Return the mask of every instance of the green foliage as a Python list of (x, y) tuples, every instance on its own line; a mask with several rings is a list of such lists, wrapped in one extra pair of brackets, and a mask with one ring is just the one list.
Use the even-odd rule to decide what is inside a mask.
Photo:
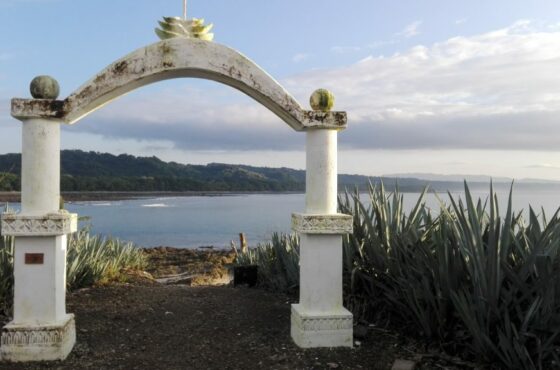
[[(305, 172), (300, 170), (266, 168), (226, 164), (188, 165), (162, 161), (156, 157), (138, 157), (124, 154), (116, 156), (108, 153), (85, 152), (78, 150), (63, 150), (61, 154), (61, 189), (66, 192), (73, 191), (303, 191), (305, 184)], [(0, 191), (20, 190), (19, 178), (21, 158), (19, 154), (0, 155), (0, 171), (10, 172), (9, 178), (0, 183)]]
[[(61, 188), (63, 192), (78, 191), (252, 191), (303, 191), (305, 187), (305, 171), (286, 168), (273, 168), (228, 164), (213, 163), (206, 165), (188, 165), (171, 162), (165, 162), (156, 157), (140, 157), (124, 154), (118, 156), (106, 153), (88, 152), (77, 150), (62, 150), (61, 155)], [(21, 154), (1, 154), (0, 159), (0, 172), (10, 173), (10, 177), (4, 183), (0, 182), (0, 191), (20, 190)], [(366, 190), (370, 179), (365, 176), (339, 174), (339, 187), (356, 186)], [(398, 179), (400, 186), (407, 191), (416, 191), (423, 188), (428, 181), (411, 178)], [(430, 181), (431, 187), (437, 189), (460, 189), (461, 183), (445, 181)], [(382, 180), (393, 188), (396, 182), (394, 178), (374, 178), (370, 180), (378, 183)]]
[(13, 294), (13, 264), (14, 240), (12, 237), (0, 236), (0, 314), (10, 315), (11, 311), (11, 305)]
[(0, 191), (16, 191), (20, 189), (20, 181), (19, 176), (16, 175), (11, 173), (4, 173), (0, 172)]
[[(560, 220), (557, 213), (549, 219), (529, 209), (527, 220), (512, 210), (511, 193), (505, 212), (500, 212), (496, 195), (491, 187), (488, 201), (473, 200), (466, 183), (464, 200), (451, 198), (449, 206), (442, 204), (438, 213), (433, 215), (424, 203), (424, 191), (410, 212), (404, 211), (403, 196), (397, 191), (388, 195), (383, 187), (369, 187), (369, 201), (361, 201), (358, 192), (346, 194), (339, 199), (341, 212), (353, 215), (354, 233), (344, 239), (344, 267), (345, 303), (358, 318), (391, 321), (440, 344), (443, 349), (453, 353), (498, 364), (508, 369), (547, 369), (558, 363), (560, 320)], [(264, 283), (273, 288), (281, 285), (270, 282), (289, 278), (274, 276), (285, 270), (275, 268), (279, 259), (271, 250), (273, 245), (283, 243), (273, 242), (250, 252), (251, 256), (263, 256), (259, 258), (240, 256), (239, 262), (246, 258), (259, 265)], [(281, 257), (297, 267), (298, 248), (294, 239), (289, 248), (280, 249), (293, 257)]]
[(541, 221), (530, 208), (528, 223), (511, 209), (511, 192), (505, 214), (500, 215), (496, 194), (491, 187), (489, 199), (485, 203), (473, 199), (465, 183), (465, 200), (456, 200), (449, 194), (451, 206), (442, 205), (438, 216), (434, 218), (424, 205), (422, 195), (411, 212), (405, 215), (401, 194), (397, 192), (388, 197), (382, 189), (370, 189), (370, 202), (367, 207), (360, 202), (357, 193), (340, 201), (342, 212), (353, 214), (355, 234), (348, 237), (345, 246), (347, 270), (351, 275), (348, 300), (362, 308), (362, 314), (385, 309), (388, 315), (415, 327), (426, 337), (446, 344), (447, 350), (465, 350), (473, 356), (513, 369), (538, 369), (549, 366), (555, 358), (558, 347), (554, 343), (560, 328), (558, 308), (560, 295), (555, 283), (559, 277), (560, 220), (555, 214), (548, 222), (543, 215)]
[(91, 236), (88, 229), (85, 228), (70, 236), (69, 240), (67, 256), (67, 285), (70, 290), (94, 284), (94, 283), (118, 279), (120, 273), (124, 268), (138, 270), (145, 268), (147, 262), (142, 252), (131, 243), (125, 243), (116, 239), (105, 238), (98, 235)]
[(262, 285), (276, 291), (286, 292), (290, 292), (295, 290), (299, 284), (299, 240), (296, 236), (274, 233), (271, 242), (260, 244), (254, 249), (250, 249), (245, 253), (237, 254), (236, 260), (236, 264), (241, 265), (258, 265), (259, 280)]

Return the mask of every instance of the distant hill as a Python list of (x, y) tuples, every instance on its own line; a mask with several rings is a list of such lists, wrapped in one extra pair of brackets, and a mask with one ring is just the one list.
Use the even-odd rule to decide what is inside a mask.
[[(486, 175), (478, 175), (444, 174), (422, 173), (405, 173), (403, 174), (396, 174), (384, 175), (384, 177), (393, 178), (414, 178), (423, 180), (434, 181), (461, 182), (465, 180), (470, 183), (473, 182), (489, 183), (491, 180), (494, 184), (499, 183), (506, 183), (510, 184), (514, 179), (506, 177), (494, 177)], [(544, 184), (556, 184), (560, 185), (560, 181), (541, 179), (524, 178), (520, 179), (515, 179), (515, 183)]]
[[(206, 165), (194, 165), (163, 161), (156, 157), (137, 157), (125, 154), (120, 155), (76, 150), (64, 150), (61, 154), (61, 191), (293, 191), (300, 192), (305, 190), (305, 171), (286, 168), (275, 168), (213, 163)], [(338, 176), (340, 189), (366, 189), (370, 181), (376, 185), (382, 181), (388, 190), (393, 190), (397, 184), (401, 191), (418, 191), (429, 185), (435, 191), (461, 190), (463, 185), (461, 181), (443, 179), (420, 179), (412, 177), (374, 177), (342, 174)], [(21, 154), (5, 154), (0, 156), (0, 173), (5, 173), (0, 182), (0, 191), (20, 190), (20, 175)], [(528, 182), (517, 185), (517, 187), (560, 188), (558, 184)], [(488, 181), (469, 181), (470, 188), (488, 188)], [(497, 183), (495, 187), (507, 187), (509, 183)]]

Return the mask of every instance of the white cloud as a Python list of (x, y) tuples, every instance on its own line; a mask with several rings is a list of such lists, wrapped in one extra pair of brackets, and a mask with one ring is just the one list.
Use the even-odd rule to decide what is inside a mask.
[(537, 164), (527, 165), (526, 168), (545, 169), (547, 169), (560, 170), (560, 165), (556, 165), (549, 163), (539, 163), (541, 164)]
[(460, 25), (466, 23), (468, 19), (466, 18), (463, 18), (455, 20), (455, 24), (458, 25)]
[(470, 37), (456, 37), (428, 46), (418, 45), (405, 52), (388, 57), (371, 56), (347, 67), (311, 72), (290, 78), (287, 82), (288, 90), (295, 91), (298, 98), (305, 98), (317, 86), (329, 87), (336, 95), (338, 108), (348, 111), (350, 124), (350, 145), (381, 147), (410, 147), (515, 148), (541, 150), (545, 148), (558, 150), (555, 138), (560, 137), (560, 92), (560, 75), (556, 72), (560, 61), (560, 32), (535, 29), (533, 23), (523, 20), (509, 27)]
[[(347, 111), (349, 116), (349, 128), (340, 135), (341, 148), (370, 149), (480, 149), (557, 151), (560, 134), (560, 75), (557, 71), (560, 60), (560, 32), (526, 21), (520, 21), (509, 27), (469, 37), (456, 37), (427, 46), (418, 45), (404, 52), (388, 57), (371, 56), (347, 67), (312, 71), (282, 80), (283, 84), (305, 105), (310, 93), (318, 87), (330, 88), (336, 96), (336, 108)], [(279, 150), (296, 150), (303, 147), (303, 141), (275, 116), (260, 105), (247, 99), (233, 103), (230, 95), (218, 102), (206, 92), (191, 89), (153, 94), (146, 98), (133, 96), (107, 107), (79, 125), (81, 130), (113, 137), (132, 137), (140, 139), (168, 140), (179, 146), (201, 149), (227, 148), (241, 150), (272, 148)]]
[(402, 36), (406, 38), (409, 38), (415, 36), (419, 34), (419, 29), (422, 23), (423, 22), (418, 20), (409, 24), (401, 31), (396, 34), (398, 36)]
[(69, 131), (103, 135), (112, 138), (130, 138), (140, 140), (153, 140), (168, 141), (174, 144), (176, 148), (186, 148), (196, 150), (245, 150), (270, 149), (279, 150), (300, 149), (303, 145), (303, 136), (296, 133), (270, 111), (248, 98), (242, 98), (239, 92), (232, 89), (225, 89), (226, 93), (219, 95), (210, 89), (185, 88), (181, 89), (165, 90), (146, 95), (125, 97), (96, 112), (82, 122), (69, 128)]

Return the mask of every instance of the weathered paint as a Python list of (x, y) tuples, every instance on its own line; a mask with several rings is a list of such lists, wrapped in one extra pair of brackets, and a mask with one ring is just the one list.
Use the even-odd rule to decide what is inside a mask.
[(195, 39), (176, 38), (159, 42), (139, 49), (110, 65), (62, 101), (16, 99), (12, 100), (12, 115), (19, 119), (38, 117), (46, 118), (55, 117), (69, 124), (73, 123), (109, 102), (139, 87), (162, 80), (184, 77), (202, 78), (219, 82), (238, 89), (264, 105), (294, 129), (300, 131), (310, 128), (344, 129), (346, 122), (346, 115), (342, 112), (319, 112), (307, 111), (273, 78), (251, 60), (235, 50), (219, 44)]

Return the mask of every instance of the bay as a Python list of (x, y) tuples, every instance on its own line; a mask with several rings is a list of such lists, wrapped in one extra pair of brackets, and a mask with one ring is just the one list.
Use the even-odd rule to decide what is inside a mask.
[[(71, 212), (88, 217), (88, 221), (82, 221), (81, 226), (89, 225), (94, 233), (115, 237), (144, 247), (167, 246), (186, 248), (195, 248), (201, 246), (213, 246), (217, 248), (228, 248), (232, 239), (238, 244), (238, 233), (245, 233), (250, 246), (269, 240), (273, 232), (290, 233), (291, 212), (303, 212), (305, 205), (305, 194), (291, 194), (252, 194), (217, 196), (198, 196), (147, 198), (117, 201), (99, 201), (67, 203), (66, 208)], [(537, 191), (519, 190), (513, 192), (513, 208), (526, 214), (530, 204), (538, 213), (542, 207), (550, 218), (560, 205), (560, 193), (552, 190), (541, 190)], [(437, 212), (439, 208), (439, 199), (448, 203), (448, 195), (439, 193), (437, 197), (433, 194), (426, 195), (426, 205)], [(403, 193), (406, 210), (411, 210), (421, 193)], [(497, 192), (502, 214), (506, 210), (508, 191), (501, 190)], [(486, 199), (489, 191), (472, 191), (472, 197)], [(463, 192), (453, 192), (454, 197), (464, 198)], [(368, 200), (368, 194), (361, 194), (361, 200)], [(14, 208), (19, 209), (19, 204), (10, 204)]]

